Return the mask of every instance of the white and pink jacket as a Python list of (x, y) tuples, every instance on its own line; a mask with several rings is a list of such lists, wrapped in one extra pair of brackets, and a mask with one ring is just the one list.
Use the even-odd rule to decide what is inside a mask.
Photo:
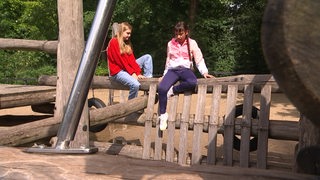
[[(190, 60), (188, 52), (187, 40), (182, 45), (173, 38), (168, 42), (167, 49), (167, 55), (164, 73), (163, 75), (165, 75), (169, 68), (170, 69), (181, 67), (190, 68)], [(208, 70), (205, 63), (202, 53), (195, 40), (189, 38), (189, 42), (191, 55), (193, 58), (198, 69), (201, 74), (208, 73)]]

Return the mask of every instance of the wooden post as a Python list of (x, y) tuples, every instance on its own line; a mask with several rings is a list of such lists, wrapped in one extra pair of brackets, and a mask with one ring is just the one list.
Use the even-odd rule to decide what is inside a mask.
[[(84, 47), (84, 41), (83, 18), (83, 6), (82, 1), (74, 0), (58, 0), (58, 8), (59, 30), (59, 40), (57, 54), (57, 76), (58, 74), (57, 83), (56, 108), (54, 116), (57, 121), (61, 121), (63, 117), (64, 112), (72, 87), (77, 71), (81, 58)], [(89, 133), (88, 128), (84, 132), (82, 127), (88, 127), (89, 120), (88, 115), (88, 107), (86, 101), (83, 111), (79, 124), (76, 136), (71, 146), (80, 146), (89, 147)]]
[(319, 165), (318, 167), (320, 157), (319, 153), (320, 149), (320, 132), (318, 127), (314, 126), (313, 122), (303, 115), (301, 115), (300, 118), (299, 122), (300, 126), (300, 132), (299, 143), (296, 149), (296, 160), (294, 166), (294, 171), (297, 172), (302, 173), (315, 174), (319, 175)]

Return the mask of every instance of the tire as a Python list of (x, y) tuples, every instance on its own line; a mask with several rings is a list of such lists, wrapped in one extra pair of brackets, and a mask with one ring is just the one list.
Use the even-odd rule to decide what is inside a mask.
[[(88, 100), (88, 107), (90, 108), (94, 108), (92, 107), (99, 109), (97, 108), (101, 108), (106, 107), (105, 103), (101, 100), (97, 98), (91, 98), (89, 99)], [(104, 123), (106, 124), (100, 124), (92, 126), (90, 126), (89, 131), (94, 133), (99, 132), (105, 129), (108, 124), (109, 123)]]
[[(255, 151), (257, 150), (258, 138), (256, 137), (252, 137), (254, 138), (250, 139), (250, 147), (249, 149), (251, 153), (251, 151)], [(236, 136), (234, 136), (233, 144), (233, 148), (236, 150), (240, 151), (241, 141), (241, 139)], [(236, 118), (242, 115), (243, 115), (243, 104), (241, 104), (236, 106), (235, 116)], [(252, 118), (255, 119), (259, 119), (259, 109), (254, 106), (252, 106)]]

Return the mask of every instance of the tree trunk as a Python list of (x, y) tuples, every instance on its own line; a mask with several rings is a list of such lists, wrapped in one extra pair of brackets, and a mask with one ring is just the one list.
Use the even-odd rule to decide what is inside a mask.
[(190, 6), (189, 19), (190, 23), (189, 25), (191, 30), (193, 29), (196, 15), (197, 6), (198, 0), (190, 0)]

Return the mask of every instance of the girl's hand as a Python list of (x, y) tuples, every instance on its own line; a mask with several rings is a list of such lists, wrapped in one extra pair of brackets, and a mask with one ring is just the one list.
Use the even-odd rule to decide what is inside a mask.
[(133, 73), (131, 76), (137, 80), (138, 80), (138, 75), (137, 77), (136, 73)]
[(163, 77), (162, 75), (160, 78), (159, 76), (158, 82), (161, 82)]
[(216, 78), (214, 76), (207, 73), (205, 73), (203, 74), (204, 78)]
[(146, 77), (140, 74), (139, 76), (138, 74), (138, 79), (142, 79), (146, 78)]

